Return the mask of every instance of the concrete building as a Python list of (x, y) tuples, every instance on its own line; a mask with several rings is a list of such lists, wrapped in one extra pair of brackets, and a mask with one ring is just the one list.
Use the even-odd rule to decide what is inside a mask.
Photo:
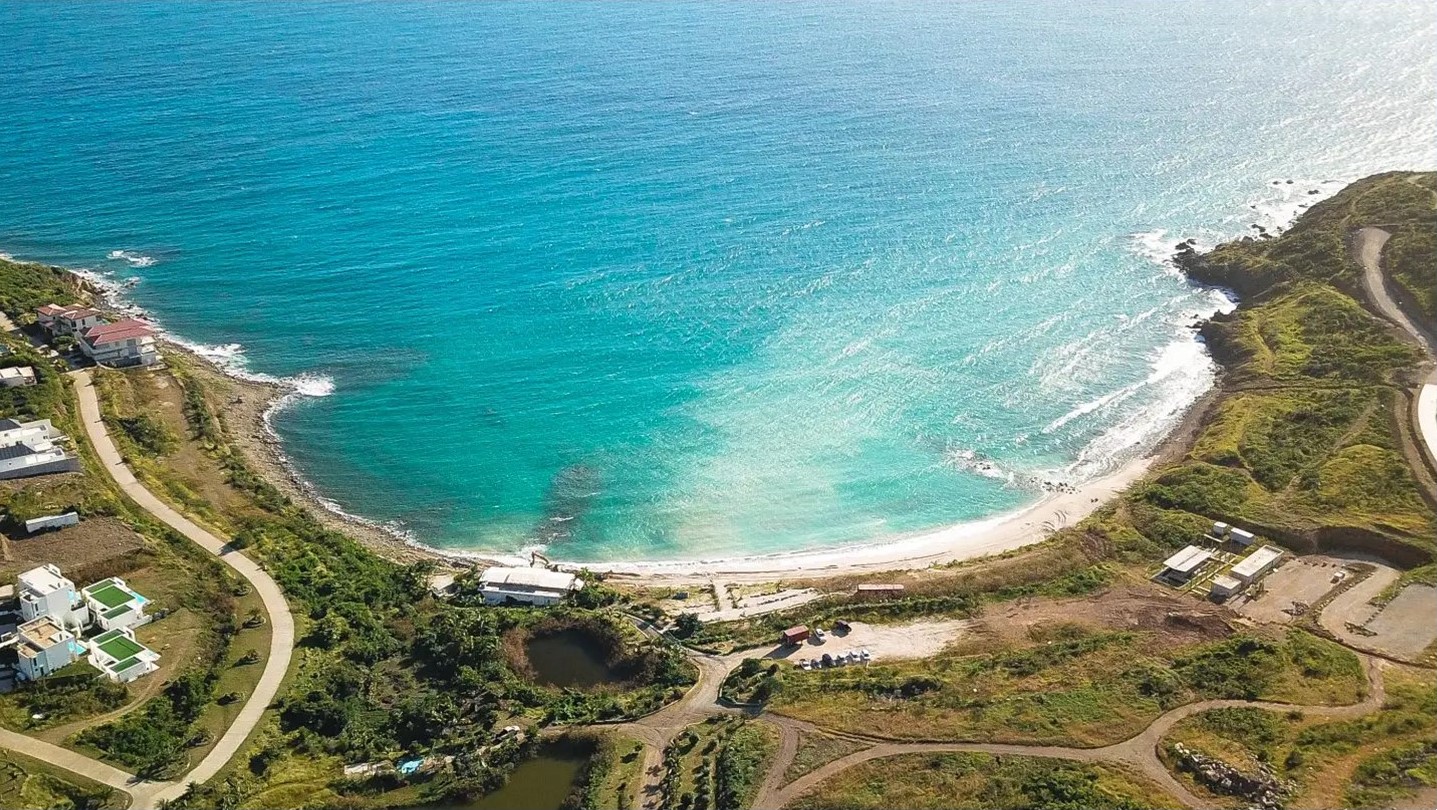
[(152, 618), (145, 613), (145, 607), (149, 600), (128, 587), (122, 578), (113, 577), (85, 587), (82, 591), (82, 595), (96, 626), (105, 631), (139, 626), (149, 622)]
[(552, 605), (560, 602), (571, 593), (583, 588), (583, 582), (574, 575), (540, 568), (492, 567), (485, 570), (480, 576), (479, 589), (487, 604), (503, 604), (509, 602), (536, 605)]
[(1212, 533), (1214, 537), (1221, 539), (1226, 537), (1227, 534), (1231, 527), (1227, 523), (1218, 521), (1213, 523)]
[(1212, 580), (1210, 591), (1210, 595), (1215, 599), (1222, 600), (1230, 597), (1235, 594), (1243, 588), (1245, 583), (1227, 575), (1219, 575)]
[(77, 512), (71, 511), (63, 514), (42, 516), (25, 520), (24, 525), (26, 533), (32, 535), (39, 532), (73, 526), (79, 524), (80, 518)]
[(48, 616), (54, 619), (65, 628), (80, 629), (90, 622), (90, 613), (86, 603), (72, 581), (65, 577), (54, 564), (47, 564), (20, 574), (18, 578), (18, 599), (23, 620), (29, 621)]
[(98, 364), (117, 367), (154, 364), (159, 358), (153, 327), (147, 322), (137, 319), (128, 319), (117, 322), (96, 325), (83, 332), (80, 341), (80, 350)]
[(0, 368), (0, 387), (10, 388), (32, 386), (36, 384), (36, 376), (33, 366), (15, 366), (13, 367)]
[(19, 678), (29, 681), (36, 681), (65, 667), (77, 659), (83, 652), (83, 647), (72, 632), (64, 627), (52, 616), (42, 616), (24, 623), (18, 628), (16, 646), (17, 660), (16, 673)]
[(1246, 585), (1251, 583), (1275, 567), (1282, 557), (1284, 553), (1282, 549), (1270, 545), (1260, 547), (1235, 565), (1231, 571), (1231, 575)]
[(78, 471), (80, 467), (79, 460), (55, 443), (65, 436), (55, 430), (49, 419), (21, 422), (7, 418), (0, 420), (0, 479), (11, 479), (58, 472)]
[(128, 683), (158, 669), (159, 655), (136, 641), (133, 632), (127, 628), (118, 628), (100, 634), (88, 642), (90, 664), (116, 683)]
[(1251, 546), (1255, 541), (1255, 537), (1251, 532), (1238, 528), (1232, 528), (1229, 533), (1229, 536), (1232, 541), (1242, 546)]
[(1190, 545), (1165, 560), (1161, 577), (1175, 584), (1185, 583), (1213, 557), (1212, 552), (1197, 546)]

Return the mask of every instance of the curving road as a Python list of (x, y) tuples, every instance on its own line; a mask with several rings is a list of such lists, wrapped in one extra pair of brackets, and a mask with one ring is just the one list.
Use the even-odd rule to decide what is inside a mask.
[[(1363, 268), (1363, 280), (1370, 300), (1382, 316), (1393, 322), (1413, 337), (1424, 354), (1429, 358), (1435, 356), (1428, 332), (1412, 321), (1390, 295), (1381, 266), (1382, 251), (1391, 234), (1387, 231), (1376, 227), (1365, 227), (1358, 230), (1354, 236), (1353, 250)], [(1417, 425), (1429, 462), (1437, 469), (1437, 369), (1427, 375), (1416, 395)]]
[(1158, 758), (1157, 751), (1162, 738), (1181, 720), (1209, 709), (1245, 707), (1282, 711), (1299, 710), (1308, 715), (1338, 719), (1361, 716), (1377, 710), (1386, 699), (1379, 661), (1367, 656), (1361, 656), (1369, 683), (1368, 694), (1362, 702), (1344, 706), (1307, 706), (1259, 701), (1231, 700), (1209, 700), (1185, 705), (1164, 713), (1138, 735), (1119, 743), (1101, 748), (1079, 748), (1037, 745), (970, 743), (900, 743), (847, 734), (838, 735), (852, 740), (872, 742), (873, 746), (835, 760), (780, 788), (777, 784), (798, 750), (797, 729), (784, 729), (780, 750), (754, 804), (754, 808), (781, 808), (843, 770), (870, 760), (912, 753), (963, 752), (1061, 759), (1084, 762), (1106, 762), (1128, 766), (1162, 787), (1189, 808), (1201, 808), (1208, 805), (1189, 791)]
[(264, 603), (272, 628), (269, 654), (259, 681), (235, 720), (212, 749), (192, 770), (174, 782), (137, 781), (132, 775), (72, 751), (12, 732), (0, 730), (0, 745), (37, 758), (129, 794), (132, 808), (148, 809), (180, 796), (190, 783), (208, 781), (236, 754), (275, 697), (290, 663), (294, 640), (294, 621), (279, 586), (256, 563), (229, 547), (227, 543), (166, 505), (135, 479), (106, 431), (89, 371), (76, 371), (72, 377), (79, 403), (80, 419), (104, 469), (130, 498), (151, 514), (220, 559), (248, 581)]

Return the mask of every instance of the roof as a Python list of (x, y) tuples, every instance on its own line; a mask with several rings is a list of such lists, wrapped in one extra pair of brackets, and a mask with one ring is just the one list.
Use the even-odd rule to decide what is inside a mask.
[(51, 303), (40, 307), (37, 310), (38, 313), (46, 315), (54, 315), (66, 311), (67, 307)]
[(94, 599), (108, 609), (124, 606), (135, 599), (135, 593), (120, 585), (115, 579), (111, 578), (91, 585), (83, 589), (86, 596)]
[[(146, 650), (144, 646), (133, 640), (118, 630), (111, 630), (95, 638), (90, 642), (92, 647), (96, 647), (107, 656), (117, 661), (123, 662), (138, 655)], [(123, 666), (117, 670), (122, 670)]]
[(73, 583), (48, 566), (41, 566), (19, 574), (18, 580), (22, 588), (44, 594), (73, 587)]
[(1183, 573), (1189, 573), (1200, 566), (1212, 557), (1212, 552), (1197, 546), (1189, 545), (1164, 561), (1165, 568)]
[(0, 418), (0, 431), (4, 431), (20, 429), (25, 426), (22, 423), (12, 418)]
[(528, 590), (551, 590), (565, 592), (582, 587), (582, 583), (572, 574), (531, 567), (492, 567), (485, 570), (480, 576), (480, 587), (504, 589), (513, 588)]
[(46, 649), (58, 643), (69, 640), (70, 636), (64, 629), (53, 617), (46, 615), (22, 624), (18, 629), (20, 636), (27, 642), (41, 649)]
[(806, 625), (796, 625), (798, 626), (791, 627), (783, 631), (783, 635), (787, 636), (801, 634), (809, 632), (809, 631)]
[(39, 447), (26, 442), (20, 442), (0, 448), (0, 459), (13, 459), (43, 453), (53, 449), (53, 445), (48, 442), (41, 443)]
[(1257, 575), (1283, 555), (1282, 549), (1268, 545), (1259, 548), (1233, 567), (1232, 572), (1235, 576), (1250, 578)]
[(1219, 575), (1212, 580), (1212, 585), (1214, 589), (1225, 590), (1236, 590), (1242, 586), (1242, 582), (1227, 575)]
[(83, 319), (89, 317), (103, 317), (103, 313), (94, 309), (83, 307), (69, 307), (63, 309), (63, 311), (56, 314), (60, 317), (71, 320)]
[(0, 368), (0, 377), (33, 377), (35, 373), (33, 367), (27, 366), (16, 366), (12, 367)]
[(138, 319), (127, 319), (118, 322), (98, 325), (86, 330), (84, 336), (87, 341), (93, 344), (115, 342), (132, 338), (154, 336), (154, 328), (146, 322)]

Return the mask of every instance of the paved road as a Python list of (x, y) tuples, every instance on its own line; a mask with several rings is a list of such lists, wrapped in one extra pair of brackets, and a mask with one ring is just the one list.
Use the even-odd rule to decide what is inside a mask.
[[(1409, 333), (1428, 357), (1433, 357), (1434, 351), (1427, 332), (1411, 320), (1390, 295), (1381, 266), (1381, 253), (1390, 236), (1388, 231), (1374, 227), (1364, 227), (1355, 234), (1354, 249), (1364, 270), (1364, 283), (1371, 301), (1381, 314)], [(1417, 396), (1417, 427), (1430, 462), (1437, 468), (1437, 371), (1432, 371), (1420, 387)]]
[[(295, 636), (293, 617), (279, 587), (259, 565), (228, 546), (226, 542), (193, 522), (160, 500), (134, 478), (108, 434), (101, 418), (98, 400), (88, 371), (78, 371), (72, 375), (79, 402), (81, 420), (105, 470), (129, 497), (148, 512), (217, 557), (248, 581), (263, 602), (272, 628), (269, 654), (259, 681), (235, 720), (208, 754), (188, 773), (174, 782), (141, 782), (124, 788), (133, 796), (133, 808), (155, 808), (160, 802), (178, 798), (192, 781), (202, 783), (214, 776), (236, 754), (276, 696), (290, 662)], [(62, 766), (108, 785), (114, 769), (79, 756), (85, 768)], [(48, 757), (41, 758), (60, 764)]]
[(20, 753), (80, 775), (125, 793), (129, 793), (135, 788), (133, 775), (65, 748), (5, 729), (0, 729), (0, 747)]

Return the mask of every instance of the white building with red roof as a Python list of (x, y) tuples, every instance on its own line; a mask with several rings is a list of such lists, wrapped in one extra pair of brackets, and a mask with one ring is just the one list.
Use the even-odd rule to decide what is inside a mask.
[(81, 350), (98, 364), (116, 366), (151, 365), (159, 360), (154, 328), (146, 321), (131, 318), (114, 323), (95, 325), (83, 332), (79, 343)]
[(66, 306), (49, 304), (37, 309), (37, 322), (54, 336), (67, 335), (78, 336), (89, 329), (105, 323), (103, 313), (91, 308), (76, 305)]

